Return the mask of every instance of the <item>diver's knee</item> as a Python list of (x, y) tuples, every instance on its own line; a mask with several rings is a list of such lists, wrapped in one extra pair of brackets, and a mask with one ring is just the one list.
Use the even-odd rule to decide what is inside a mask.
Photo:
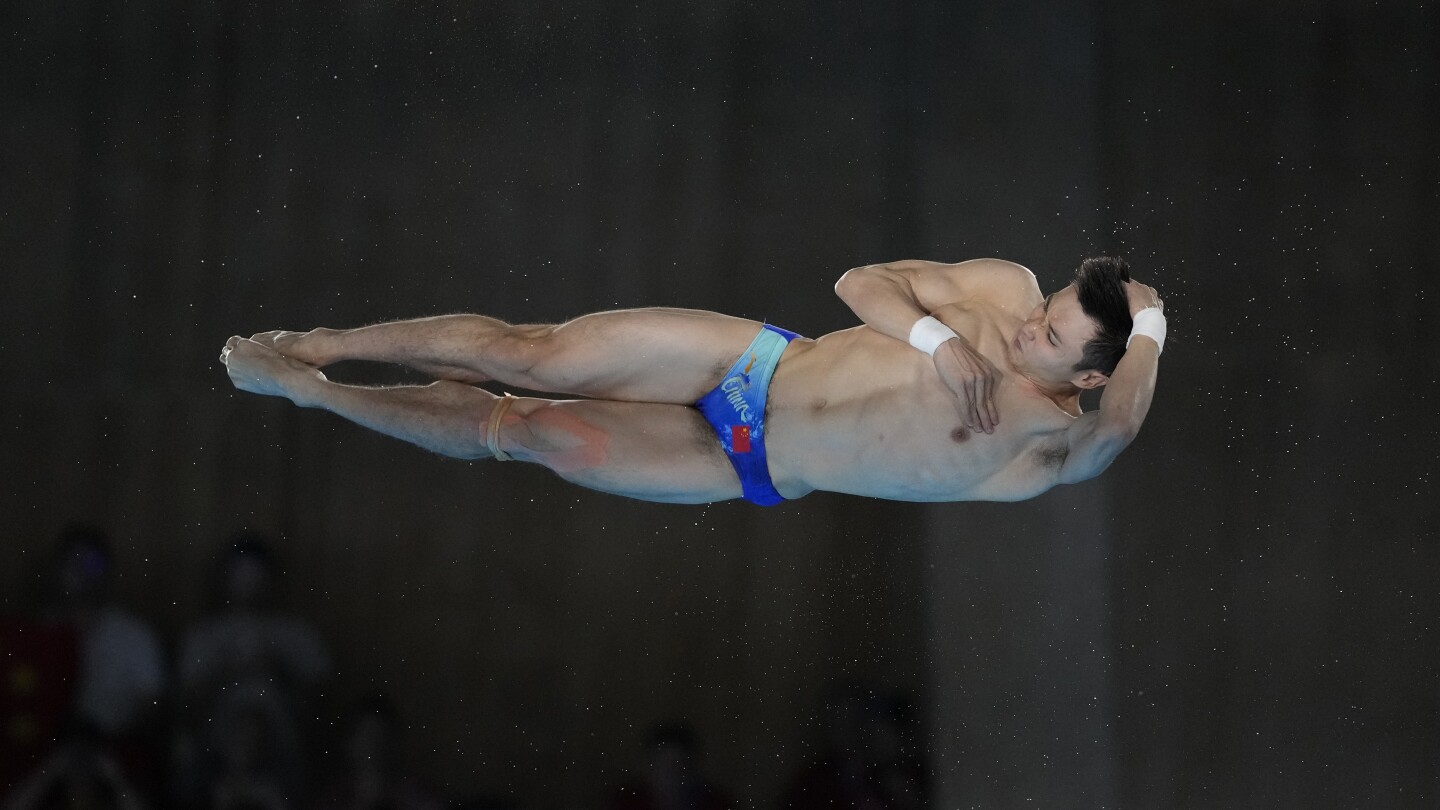
[(526, 375), (543, 374), (546, 368), (554, 365), (561, 352), (561, 346), (555, 335), (556, 329), (555, 325), (513, 325), (506, 330), (505, 339), (508, 345), (506, 354), (510, 359), (514, 370)]
[(593, 371), (576, 351), (581, 347), (573, 340), (561, 334), (558, 326), (530, 326), (515, 335), (515, 372), (524, 381), (516, 383), (542, 391), (588, 393), (585, 388)]
[(609, 460), (610, 448), (609, 433), (604, 428), (560, 403), (543, 400), (520, 400), (507, 416), (506, 428), (515, 449), (504, 448), (515, 457), (540, 464), (562, 475), (603, 466)]

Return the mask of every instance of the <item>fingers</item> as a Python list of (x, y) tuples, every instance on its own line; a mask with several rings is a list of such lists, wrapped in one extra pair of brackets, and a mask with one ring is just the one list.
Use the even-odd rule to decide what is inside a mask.
[(963, 384), (962, 413), (968, 429), (973, 430), (983, 430), (983, 426), (979, 415), (977, 406), (979, 402), (975, 378), (966, 377)]
[(989, 435), (994, 433), (1000, 420), (998, 408), (994, 400), (999, 381), (997, 373), (992, 369), (976, 378), (976, 414), (982, 430)]
[(1163, 302), (1155, 289), (1137, 281), (1126, 281), (1126, 291), (1132, 307), (1132, 314), (1144, 308), (1153, 307), (1164, 311)]
[(993, 432), (993, 422), (990, 411), (990, 398), (991, 392), (987, 388), (987, 379), (983, 376), (976, 376), (974, 383), (974, 389), (975, 397), (973, 401), (973, 407), (976, 422), (980, 430), (988, 434)]
[(983, 402), (985, 410), (989, 418), (989, 427), (986, 432), (993, 433), (1000, 420), (997, 406), (994, 401), (995, 393), (998, 387), (998, 376), (993, 369), (986, 379), (985, 394)]
[(1149, 306), (1150, 306), (1160, 309), (1163, 313), (1163, 302), (1158, 293), (1154, 288), (1146, 286), (1144, 290), (1149, 300)]
[(1000, 374), (993, 364), (981, 355), (958, 346), (951, 354), (936, 353), (937, 368), (946, 384), (955, 395), (957, 408), (963, 425), (968, 430), (990, 434), (994, 432), (1000, 420), (998, 407), (995, 402), (995, 394), (1000, 384)]
[(1000, 421), (998, 407), (995, 402), (995, 397), (999, 387), (999, 373), (992, 363), (987, 370), (986, 379), (986, 389), (987, 395), (984, 403), (990, 422), (990, 432), (994, 432)]
[(964, 426), (969, 430), (993, 434), (999, 422), (999, 411), (993, 399), (999, 384), (998, 375), (992, 371), (985, 373), (973, 373), (962, 378), (960, 384), (953, 389), (957, 395), (959, 410)]
[(986, 358), (972, 351), (965, 361), (961, 377), (963, 381), (962, 412), (969, 423), (968, 428), (989, 434), (993, 433), (998, 422), (998, 410), (994, 402), (994, 398), (999, 382), (998, 370)]

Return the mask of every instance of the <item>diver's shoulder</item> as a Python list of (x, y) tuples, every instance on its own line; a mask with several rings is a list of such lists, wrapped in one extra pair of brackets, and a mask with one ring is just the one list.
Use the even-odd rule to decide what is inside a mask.
[(993, 258), (982, 258), (960, 263), (954, 266), (957, 276), (964, 279), (966, 299), (970, 301), (982, 301), (1008, 309), (1022, 308), (1027, 310), (1043, 298), (1036, 276), (1025, 266), (1008, 260)]
[(1005, 259), (990, 257), (983, 257), (960, 262), (951, 266), (959, 270), (963, 270), (973, 274), (983, 274), (999, 280), (1034, 285), (1038, 290), (1038, 284), (1035, 274), (1028, 268), (1020, 263)]

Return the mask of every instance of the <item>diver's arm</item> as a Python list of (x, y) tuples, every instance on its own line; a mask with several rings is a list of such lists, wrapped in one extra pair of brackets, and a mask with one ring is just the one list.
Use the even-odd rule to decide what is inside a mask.
[(955, 395), (963, 424), (969, 429), (992, 434), (1001, 417), (993, 399), (1000, 377), (998, 369), (963, 337), (937, 322), (930, 314), (949, 304), (963, 304), (969, 299), (987, 294), (991, 295), (1013, 286), (1036, 289), (1034, 277), (1024, 266), (989, 258), (953, 264), (909, 260), (850, 269), (836, 284), (836, 293), (871, 329), (931, 353), (939, 377)]
[[(1129, 346), (1105, 385), (1099, 408), (1078, 418), (1067, 431), (1068, 454), (1060, 472), (1060, 483), (1074, 483), (1092, 478), (1102, 472), (1136, 438), (1150, 407), (1158, 374), (1159, 343), (1148, 335), (1138, 334), (1131, 338)], [(1127, 286), (1133, 315), (1146, 306), (1159, 306), (1160, 302), (1153, 289), (1131, 281)]]
[(948, 270), (955, 266), (920, 260), (905, 260), (896, 262), (858, 267), (847, 271), (835, 284), (835, 293), (862, 321), (877, 331), (903, 342), (908, 342), (912, 326), (940, 305), (926, 306), (921, 304), (920, 289), (934, 293), (950, 281)]
[(1033, 274), (1022, 266), (1006, 261), (991, 259), (981, 259), (954, 264), (917, 260), (907, 260), (857, 267), (846, 272), (835, 284), (836, 295), (863, 321), (875, 330), (907, 343), (914, 323), (948, 304), (963, 304), (969, 299), (1011, 285), (1035, 285)]

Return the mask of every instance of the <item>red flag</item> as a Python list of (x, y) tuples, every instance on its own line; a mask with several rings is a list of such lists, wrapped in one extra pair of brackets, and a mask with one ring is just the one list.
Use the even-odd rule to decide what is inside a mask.
[(736, 453), (747, 453), (751, 452), (751, 446), (750, 427), (747, 425), (735, 425), (731, 427), (731, 437), (732, 451)]

